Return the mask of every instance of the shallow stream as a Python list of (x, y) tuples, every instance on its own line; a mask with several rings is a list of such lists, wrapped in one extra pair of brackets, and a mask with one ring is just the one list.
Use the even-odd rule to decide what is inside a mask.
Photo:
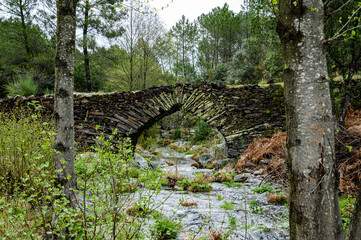
[[(176, 239), (211, 239), (211, 234), (217, 231), (224, 237), (229, 236), (225, 239), (289, 239), (288, 228), (288, 210), (287, 206), (270, 204), (268, 202), (267, 192), (260, 194), (255, 193), (251, 190), (260, 186), (264, 181), (263, 176), (257, 176), (250, 173), (244, 175), (245, 181), (240, 186), (230, 187), (221, 183), (211, 183), (214, 189), (210, 192), (205, 192), (195, 193), (187, 191), (175, 191), (171, 189), (163, 189), (157, 196), (155, 201), (165, 201), (159, 210), (168, 217), (175, 220), (180, 220), (183, 227), (181, 233)], [(191, 158), (191, 155), (186, 155), (175, 151), (169, 148), (158, 148), (156, 150), (162, 153), (153, 157), (152, 163), (160, 167), (167, 172), (175, 172), (177, 167), (178, 173), (190, 178), (194, 177), (194, 174), (198, 172), (205, 172), (212, 175), (214, 171), (207, 169), (198, 169), (190, 165), (194, 162)], [(195, 206), (187, 207), (181, 206), (181, 202), (197, 203)], [(170, 160), (177, 164), (174, 166), (170, 166), (165, 162)], [(275, 189), (280, 186), (274, 185), (270, 185)], [(179, 142), (175, 144), (181, 145), (185, 142)], [(229, 205), (228, 210), (225, 209), (225, 205)], [(148, 153), (144, 157), (151, 157)]]

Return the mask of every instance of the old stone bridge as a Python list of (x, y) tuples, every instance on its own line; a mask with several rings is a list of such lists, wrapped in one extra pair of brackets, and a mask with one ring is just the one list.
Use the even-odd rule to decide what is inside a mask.
[[(164, 117), (182, 109), (209, 123), (223, 135), (227, 143), (229, 157), (238, 157), (255, 136), (268, 135), (276, 130), (285, 128), (283, 89), (277, 85), (271, 85), (265, 88), (254, 85), (245, 86), (236, 88), (231, 88), (219, 84), (204, 83), (200, 84), (181, 84), (151, 87), (145, 90), (133, 92), (120, 92), (100, 94), (74, 94), (75, 132), (75, 138), (78, 145), (95, 145), (95, 137), (98, 133), (97, 124), (104, 134), (111, 134), (114, 129), (118, 128), (118, 137), (130, 136), (134, 145), (137, 143), (138, 138), (142, 132)], [(52, 94), (38, 97), (31, 96), (27, 98), (21, 97), (7, 98), (0, 100), (0, 111), (9, 111), (19, 106), (26, 106), (30, 101), (42, 105), (42, 111), (48, 115), (52, 115), (54, 98)]]

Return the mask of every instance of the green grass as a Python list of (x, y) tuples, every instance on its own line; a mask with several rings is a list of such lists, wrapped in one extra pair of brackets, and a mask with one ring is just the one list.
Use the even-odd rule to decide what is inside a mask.
[(271, 184), (269, 183), (265, 183), (267, 184), (262, 184), (258, 187), (250, 190), (253, 192), (260, 194), (265, 192), (274, 193), (275, 191), (272, 187), (268, 186)]
[(351, 196), (347, 196), (349, 197), (342, 197), (339, 199), (339, 203), (341, 212), (341, 214), (343, 225), (345, 232), (347, 232), (351, 220), (352, 214), (354, 207), (354, 203), (355, 205), (356, 198)]
[(35, 82), (33, 79), (32, 75), (28, 73), (25, 76), (21, 77), (17, 80), (6, 85), (5, 88), (8, 95), (13, 96), (19, 95), (22, 96), (26, 96), (35, 95), (37, 90), (37, 87)]
[(229, 202), (225, 201), (221, 206), (220, 204), (220, 207), (225, 209), (228, 210), (235, 210), (236, 208), (233, 201)]

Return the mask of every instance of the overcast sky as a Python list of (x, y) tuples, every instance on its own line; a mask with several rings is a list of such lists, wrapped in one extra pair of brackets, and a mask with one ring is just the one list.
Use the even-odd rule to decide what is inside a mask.
[[(203, 13), (208, 13), (214, 8), (218, 6), (222, 7), (226, 2), (227, 2), (231, 10), (237, 13), (240, 11), (243, 0), (173, 0), (173, 4), (171, 0), (150, 0), (149, 3), (152, 7), (159, 9), (158, 13), (159, 13), (160, 18), (166, 25), (168, 29), (174, 25), (184, 14), (191, 22)], [(163, 10), (159, 10), (163, 7), (165, 7)], [(169, 6), (167, 7), (167, 3)]]

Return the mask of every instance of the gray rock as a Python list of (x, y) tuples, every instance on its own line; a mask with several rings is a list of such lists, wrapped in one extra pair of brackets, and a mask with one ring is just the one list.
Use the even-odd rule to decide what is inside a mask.
[(238, 161), (235, 159), (231, 158), (227, 158), (225, 159), (217, 160), (217, 163), (215, 167), (215, 170), (219, 170), (221, 169), (230, 163), (236, 164), (235, 163)]
[(212, 158), (216, 160), (226, 158), (227, 156), (227, 147), (225, 141), (223, 143), (219, 144), (213, 146), (208, 149), (209, 154), (213, 157)]
[(134, 154), (135, 162), (136, 167), (141, 168), (150, 168), (150, 167), (147, 161), (140, 155), (136, 153)]
[(260, 169), (253, 172), (253, 174), (257, 176), (257, 175), (261, 175), (262, 174), (264, 169)]
[(238, 175), (237, 175), (232, 179), (236, 182), (243, 182), (247, 181), (248, 177), (244, 174), (240, 174)]
[(211, 155), (207, 153), (204, 154), (202, 154), (198, 159), (194, 160), (200, 164), (200, 168), (202, 168), (206, 165), (211, 163), (212, 159), (213, 160)]
[(191, 147), (190, 150), (191, 151), (195, 151), (204, 147), (200, 145), (195, 145)]

